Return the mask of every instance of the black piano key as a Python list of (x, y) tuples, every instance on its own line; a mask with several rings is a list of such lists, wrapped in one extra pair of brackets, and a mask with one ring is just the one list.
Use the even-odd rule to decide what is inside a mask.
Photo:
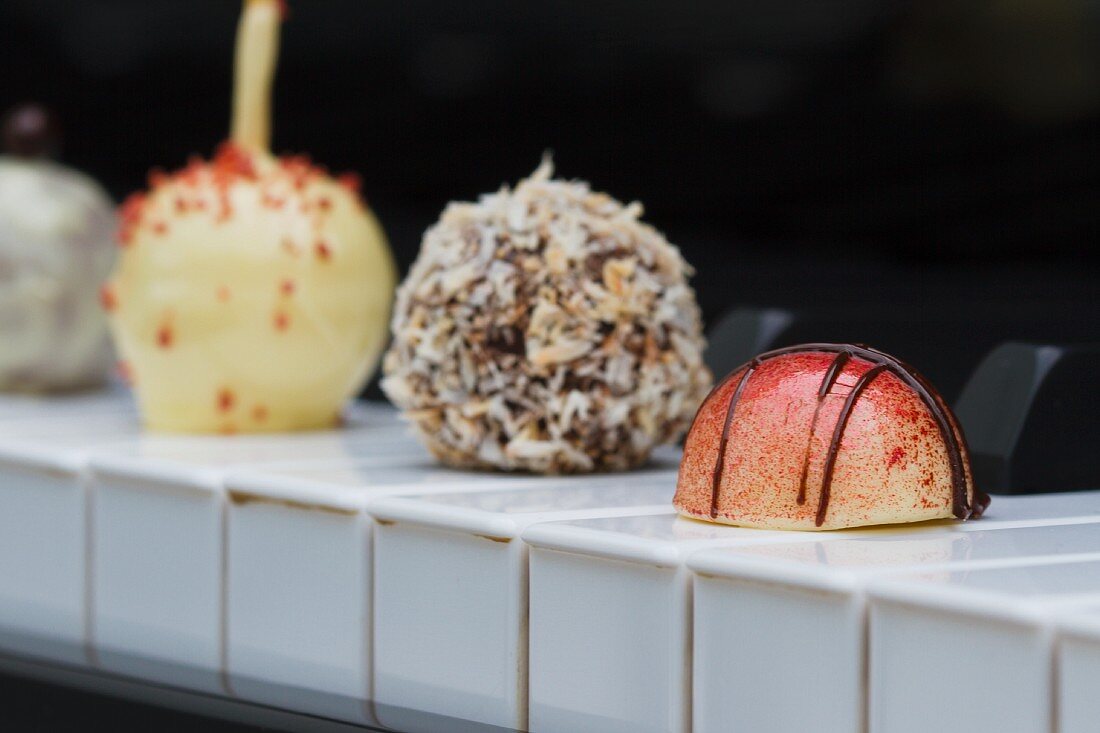
[(1083, 343), (1095, 338), (1097, 324), (1054, 317), (1037, 309), (1004, 306), (966, 313), (926, 308), (877, 307), (833, 308), (801, 311), (769, 308), (741, 308), (731, 311), (717, 322), (708, 335), (709, 344), (706, 359), (716, 378), (720, 378), (762, 351), (808, 342), (856, 343), (869, 345), (893, 355), (911, 364), (934, 384), (945, 398), (953, 404), (976, 367), (991, 349), (1006, 341), (1042, 341)]
[(986, 492), (1012, 494), (1057, 492), (1100, 488), (1100, 458), (1096, 452), (1100, 442), (1100, 345), (1062, 345), (1023, 343), (1007, 343), (993, 349), (979, 365), (957, 402), (956, 412), (968, 440), (976, 485)]

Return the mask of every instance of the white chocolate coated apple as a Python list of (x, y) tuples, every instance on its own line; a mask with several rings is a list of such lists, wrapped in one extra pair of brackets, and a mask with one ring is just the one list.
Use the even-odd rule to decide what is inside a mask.
[(112, 328), (147, 425), (155, 429), (196, 432), (277, 431), (332, 426), (346, 400), (362, 387), (383, 349), (395, 277), (393, 262), (382, 229), (352, 188), (299, 158), (278, 159), (263, 153), (249, 153), (227, 143), (211, 163), (196, 161), (175, 175), (155, 178), (151, 192), (134, 196), (123, 207), (121, 230), (122, 257), (104, 296), (112, 315)]

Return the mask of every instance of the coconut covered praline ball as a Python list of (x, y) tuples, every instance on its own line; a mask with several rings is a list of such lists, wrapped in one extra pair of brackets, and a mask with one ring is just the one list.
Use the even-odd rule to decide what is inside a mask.
[(3, 153), (0, 157), (0, 390), (43, 392), (68, 390), (101, 385), (109, 374), (112, 361), (105, 317), (98, 306), (99, 286), (115, 258), (113, 238), (115, 220), (113, 203), (103, 189), (90, 177), (48, 159), (59, 144), (58, 126), (51, 112), (37, 105), (23, 105), (6, 114), (3, 123)]
[(554, 180), (548, 159), (527, 179), (472, 203), (450, 203), (437, 223), (426, 232), (419, 255), (398, 293), (392, 325), (393, 341), (384, 361), (383, 390), (404, 412), (434, 456), (454, 466), (556, 473), (627, 469), (644, 464), (654, 446), (679, 439), (712, 381), (701, 357), (704, 346), (699, 309), (687, 280), (691, 268), (657, 230), (640, 221), (641, 205), (625, 205), (579, 181)]
[(155, 429), (190, 432), (259, 432), (329, 427), (338, 422), (344, 402), (361, 388), (383, 350), (396, 271), (384, 235), (357, 192), (357, 178), (332, 176), (302, 156), (277, 158), (268, 151), (268, 101), (281, 8), (275, 0), (247, 0), (239, 31), (232, 136), (210, 162), (196, 159), (175, 174), (151, 174), (148, 191), (131, 196), (122, 207), (120, 233), (121, 259), (103, 294), (126, 373), (132, 381), (146, 425)]

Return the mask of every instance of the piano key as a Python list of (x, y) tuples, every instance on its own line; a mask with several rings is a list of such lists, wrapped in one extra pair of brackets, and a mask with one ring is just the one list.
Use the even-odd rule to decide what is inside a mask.
[[(358, 720), (371, 686), (371, 627), (363, 620), (371, 618), (373, 525), (367, 514), (373, 501), (390, 496), (455, 492), (495, 491), (545, 486), (546, 479), (530, 475), (460, 471), (442, 467), (424, 453), (413, 461), (388, 461), (380, 454), (361, 462), (319, 467), (266, 466), (234, 471), (227, 476), (226, 665), (231, 690), (240, 698), (347, 720)], [(329, 700), (323, 693), (338, 696)]]
[(687, 732), (691, 730), (690, 651), (691, 627), (691, 580), (683, 561), (692, 553), (703, 548), (839, 538), (840, 534), (797, 533), (740, 528), (680, 518), (671, 508), (663, 513), (533, 524), (521, 536), (530, 549), (529, 729), (543, 733), (586, 731)]
[[(379, 703), (508, 728), (527, 729), (527, 546), (518, 538), (525, 528), (537, 522), (646, 513), (667, 513), (676, 472), (659, 469), (625, 475), (542, 478), (539, 486), (502, 491), (384, 499), (373, 502), (369, 510), (375, 518), (374, 699)], [(422, 730), (417, 721), (400, 715), (384, 716), (379, 713), (382, 724), (402, 730)]]
[(135, 439), (140, 432), (135, 413), (124, 408), (103, 411), (77, 421), (54, 408), (27, 412), (24, 419), (0, 422), (0, 648), (73, 664), (87, 664), (86, 573), (86, 501), (87, 479), (84, 469), (90, 449), (98, 445), (122, 444)]
[(1100, 391), (1094, 382), (1100, 370), (1100, 346), (1073, 346), (1042, 344), (1007, 343), (993, 349), (979, 365), (959, 399), (956, 411), (968, 440), (975, 480), (984, 490), (1002, 493), (1032, 493), (1052, 490), (1065, 491), (1100, 487), (1100, 465), (1092, 452), (1100, 440)]
[(126, 412), (135, 414), (136, 408), (130, 392), (119, 384), (99, 390), (73, 394), (45, 395), (0, 393), (0, 422), (19, 421), (30, 418), (35, 419), (58, 417), (82, 418), (94, 414)]
[(1059, 636), (1055, 677), (1057, 684), (1057, 733), (1090, 733), (1095, 730), (1100, 717), (1100, 698), (1097, 694), (1097, 682), (1100, 678), (1100, 602), (1085, 609), (1077, 609), (1061, 614), (1056, 623)]
[[(1055, 709), (1054, 674), (1054, 625), (1057, 618), (1071, 609), (1100, 603), (1100, 553), (1082, 555), (1046, 556), (1013, 566), (966, 570), (929, 568), (909, 576), (878, 580), (869, 587), (870, 609), (869, 721), (871, 733), (924, 733), (931, 730), (947, 733), (981, 730), (1050, 733)], [(1064, 552), (1071, 553), (1078, 547), (1070, 545)]]
[(1002, 521), (934, 524), (845, 531), (820, 541), (704, 550), (689, 557), (688, 564), (695, 572), (694, 689), (695, 732), (731, 730), (813, 730), (825, 733), (858, 730), (863, 716), (864, 623), (867, 587), (880, 578), (921, 568), (946, 574), (957, 569), (1057, 558), (1073, 554), (1100, 558), (1100, 523), (1023, 525), (1008, 518)]
[(347, 463), (364, 454), (423, 461), (423, 450), (409, 437), (387, 425), (367, 423), (341, 430), (294, 434), (226, 436), (189, 436), (145, 435), (126, 448), (95, 450), (90, 457), (91, 547), (91, 637), (97, 663), (110, 670), (207, 691), (224, 692), (222, 672), (222, 599), (225, 498), (224, 479), (229, 470), (265, 465), (303, 466)]
[(1060, 340), (1070, 343), (1086, 343), (1097, 338), (1093, 330), (1070, 319), (1054, 319), (1015, 308), (971, 310), (964, 314), (927, 307), (909, 308), (894, 306), (872, 309), (862, 306), (796, 310), (765, 308), (740, 308), (732, 311), (716, 323), (708, 336), (707, 362), (719, 378), (762, 351), (801, 343), (822, 342), (859, 343), (868, 344), (908, 362), (932, 382), (949, 403), (953, 404), (971, 375), (988, 352), (1002, 342), (1031, 339)]

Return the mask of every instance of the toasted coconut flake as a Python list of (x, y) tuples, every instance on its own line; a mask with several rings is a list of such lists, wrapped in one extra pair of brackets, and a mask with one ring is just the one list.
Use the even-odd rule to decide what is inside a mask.
[(553, 167), (548, 157), (530, 178), (469, 203), (449, 203), (438, 222), (425, 235), (420, 255), (399, 291), (393, 322), (394, 341), (385, 359), (383, 389), (414, 425), (435, 456), (452, 465), (558, 473), (632, 468), (644, 462), (655, 445), (679, 439), (712, 381), (700, 357), (703, 349), (699, 311), (686, 278), (692, 271), (658, 231), (640, 221), (641, 204), (623, 204), (581, 182), (551, 179)]

